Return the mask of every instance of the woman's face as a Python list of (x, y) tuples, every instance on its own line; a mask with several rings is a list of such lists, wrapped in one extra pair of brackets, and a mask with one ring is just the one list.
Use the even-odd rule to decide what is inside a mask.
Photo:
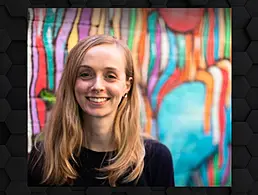
[(124, 52), (115, 45), (107, 44), (102, 45), (96, 46), (88, 50), (85, 55), (82, 62), (78, 68), (77, 77), (75, 85), (75, 93), (76, 99), (79, 105), (86, 115), (97, 117), (104, 117), (111, 114), (115, 114), (115, 113), (122, 98), (130, 89), (130, 81), (126, 81), (125, 67), (126, 67)]

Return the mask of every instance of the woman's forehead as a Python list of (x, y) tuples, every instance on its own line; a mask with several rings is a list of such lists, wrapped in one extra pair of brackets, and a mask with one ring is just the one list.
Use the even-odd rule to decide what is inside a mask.
[[(93, 57), (103, 54), (113, 54), (118, 57), (119, 56), (124, 56), (124, 52), (121, 46), (119, 46), (116, 44), (99, 44), (101, 45), (97, 45), (92, 47), (86, 51), (85, 55), (87, 55), (89, 57), (93, 56)], [(116, 53), (111, 53), (114, 52)]]
[(124, 52), (120, 49), (114, 45), (101, 45), (93, 47), (86, 52), (84, 56), (80, 65), (91, 66), (89, 67), (95, 66), (99, 66), (111, 69), (117, 69), (124, 68), (126, 64), (126, 60)]

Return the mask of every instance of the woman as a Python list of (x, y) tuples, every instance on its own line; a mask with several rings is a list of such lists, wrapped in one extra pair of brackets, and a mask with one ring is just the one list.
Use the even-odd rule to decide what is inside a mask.
[(44, 134), (44, 141), (38, 142), (31, 152), (29, 160), (28, 185), (61, 185), (88, 186), (162, 186), (166, 187), (174, 186), (174, 177), (172, 159), (171, 155), (167, 147), (157, 141), (141, 136), (139, 104), (137, 86), (137, 78), (133, 61), (130, 51), (123, 42), (108, 35), (94, 35), (80, 41), (69, 53), (68, 57), (56, 95), (56, 100)]

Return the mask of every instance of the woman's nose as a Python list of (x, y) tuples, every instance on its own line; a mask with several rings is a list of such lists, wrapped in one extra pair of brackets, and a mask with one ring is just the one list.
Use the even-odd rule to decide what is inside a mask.
[(92, 90), (103, 91), (105, 87), (104, 86), (104, 82), (102, 78), (100, 77), (96, 77), (93, 82), (92, 89)]

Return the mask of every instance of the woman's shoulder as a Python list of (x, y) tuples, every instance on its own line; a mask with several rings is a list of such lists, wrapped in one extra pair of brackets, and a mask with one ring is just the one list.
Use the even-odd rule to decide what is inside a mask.
[(157, 186), (170, 187), (175, 185), (174, 182), (174, 173), (172, 155), (168, 147), (164, 144), (159, 141), (151, 139), (146, 139), (144, 140), (145, 150), (145, 173), (148, 179), (149, 185), (152, 186)]
[(164, 158), (171, 158), (171, 153), (168, 147), (164, 144), (157, 140), (148, 138), (146, 139), (144, 139), (145, 150), (146, 152), (146, 157), (151, 157), (149, 158), (156, 156), (154, 157), (158, 157), (163, 158), (159, 160), (162, 160)]

